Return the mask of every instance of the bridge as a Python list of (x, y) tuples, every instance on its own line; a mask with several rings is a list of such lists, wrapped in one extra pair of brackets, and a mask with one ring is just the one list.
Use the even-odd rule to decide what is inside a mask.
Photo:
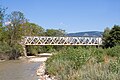
[(88, 46), (92, 45), (96, 45), (97, 46), (102, 45), (102, 38), (100, 37), (57, 37), (43, 36), (24, 36), (21, 43), (22, 43), (23, 48), (25, 56), (26, 56), (26, 51), (25, 46), (28, 45), (84, 45), (82, 46), (86, 45), (90, 45)]
[(53, 37), (39, 36), (25, 36), (24, 39), (24, 45), (102, 45), (102, 38), (100, 37)]

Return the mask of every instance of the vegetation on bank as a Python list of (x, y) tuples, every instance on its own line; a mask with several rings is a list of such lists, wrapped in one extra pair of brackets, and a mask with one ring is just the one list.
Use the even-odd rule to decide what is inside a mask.
[(91, 47), (86, 47), (88, 48), (83, 47), (79, 47), (75, 48), (71, 47), (66, 48), (58, 52), (48, 59), (46, 63), (46, 69), (47, 73), (51, 75), (52, 76), (56, 76), (57, 80), (120, 80), (120, 50), (120, 46), (114, 46), (116, 47), (106, 49)]

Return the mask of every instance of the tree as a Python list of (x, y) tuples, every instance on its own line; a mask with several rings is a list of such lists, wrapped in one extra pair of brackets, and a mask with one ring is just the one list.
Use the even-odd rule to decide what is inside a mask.
[[(47, 29), (45, 33), (45, 36), (48, 36), (59, 37), (62, 36), (60, 37), (65, 36), (65, 30), (59, 29)], [(56, 50), (60, 50), (63, 46), (55, 46), (49, 45), (51, 46), (46, 46), (45, 45), (44, 50), (48, 52), (52, 52)]]
[(117, 45), (120, 45), (120, 26), (118, 25), (114, 25), (112, 29), (110, 31), (107, 27), (105, 30), (103, 34), (103, 43), (104, 47), (108, 48), (109, 47), (113, 47)]
[(109, 32), (110, 34), (110, 29), (108, 27), (104, 30), (103, 35), (103, 46), (105, 47), (109, 47), (110, 46), (109, 41), (110, 43), (109, 37), (110, 39), (110, 35)]
[(8, 14), (6, 21), (8, 22), (6, 23), (8, 24), (4, 25), (4, 29), (2, 37), (2, 42), (6, 42), (4, 43), (7, 44), (10, 48), (11, 49), (8, 56), (9, 56), (9, 59), (14, 59), (18, 58), (21, 54), (23, 50), (22, 51), (22, 46), (18, 43), (21, 41), (22, 33), (23, 35), (22, 30), (22, 26), (26, 21), (25, 17), (24, 17), (23, 13), (22, 13), (19, 11), (16, 11), (12, 12), (9, 16)]
[(120, 45), (120, 26), (118, 25), (113, 25), (115, 26), (111, 29), (110, 33), (110, 37), (112, 45), (110, 46), (113, 46)]
[(0, 6), (0, 29), (3, 25), (4, 21), (5, 14), (6, 16), (5, 12), (7, 8), (2, 8), (4, 7)]
[(3, 26), (4, 22), (5, 14), (6, 16), (5, 12), (7, 8), (2, 8), (4, 7), (0, 6), (0, 41), (1, 41), (4, 28)]
[(59, 29), (58, 30), (54, 29), (47, 29), (45, 33), (46, 36), (65, 36), (65, 30)]
[(25, 33), (22, 35), (27, 36), (40, 36), (44, 35), (44, 31), (45, 31), (42, 27), (34, 23), (31, 23), (27, 22), (23, 24), (23, 31), (22, 29), (23, 32), (21, 33)]
[(9, 16), (8, 14), (7, 22), (9, 22), (9, 23), (6, 27), (7, 33), (8, 31), (8, 36), (10, 40), (9, 39), (9, 43), (11, 46), (15, 43), (19, 43), (17, 42), (20, 41), (21, 38), (23, 33), (22, 30), (22, 26), (26, 21), (26, 20), (23, 13), (19, 11), (13, 11)]
[[(42, 27), (34, 23), (31, 23), (28, 22), (24, 23), (23, 27), (24, 26), (22, 31), (23, 31), (24, 34), (22, 35), (27, 36), (43, 36), (44, 35), (44, 31), (45, 31)], [(44, 49), (40, 46), (26, 46), (27, 51), (28, 55), (34, 55), (38, 53), (40, 51), (42, 50), (40, 49)]]

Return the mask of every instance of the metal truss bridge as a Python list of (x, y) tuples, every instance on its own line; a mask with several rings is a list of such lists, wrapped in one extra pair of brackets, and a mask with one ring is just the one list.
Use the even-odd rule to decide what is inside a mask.
[(23, 41), (22, 41), (24, 45), (102, 45), (102, 38), (100, 37), (54, 37), (40, 36), (24, 36), (24, 37)]

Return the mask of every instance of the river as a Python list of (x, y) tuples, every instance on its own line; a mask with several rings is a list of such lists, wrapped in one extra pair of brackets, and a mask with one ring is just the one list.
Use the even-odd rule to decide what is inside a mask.
[(31, 62), (18, 60), (12, 60), (8, 61), (0, 62), (0, 80), (37, 80), (38, 78), (36, 75), (36, 71), (39, 66), (40, 66), (40, 62), (35, 62), (37, 63), (33, 62), (35, 63)]

